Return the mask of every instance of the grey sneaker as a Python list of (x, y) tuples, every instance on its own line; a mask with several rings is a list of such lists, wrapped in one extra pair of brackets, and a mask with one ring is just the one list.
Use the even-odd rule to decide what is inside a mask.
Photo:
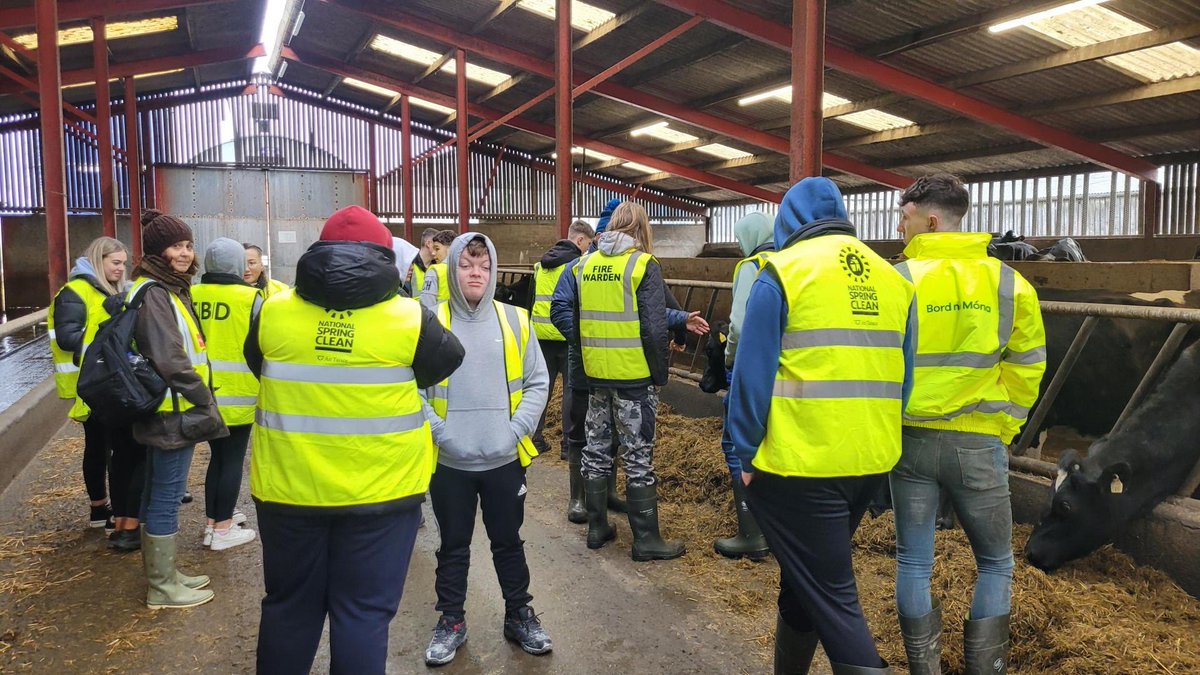
[(541, 624), (539, 619), (531, 607), (526, 606), (507, 614), (504, 621), (503, 632), (505, 638), (518, 643), (524, 651), (534, 655), (546, 654), (552, 650), (552, 641)]
[(435, 627), (433, 636), (426, 650), (425, 657), (426, 664), (432, 666), (445, 665), (453, 660), (457, 650), (467, 640), (467, 627), (463, 618), (453, 619), (442, 615)]

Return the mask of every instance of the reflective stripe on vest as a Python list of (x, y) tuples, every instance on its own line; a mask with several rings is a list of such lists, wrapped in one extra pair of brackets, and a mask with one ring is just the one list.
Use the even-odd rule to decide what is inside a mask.
[(556, 267), (550, 270), (543, 269), (540, 262), (534, 265), (534, 281), (535, 295), (531, 313), (531, 319), (535, 333), (539, 341), (565, 341), (565, 337), (552, 323), (550, 317), (550, 307), (554, 291), (566, 265)]
[[(505, 376), (509, 395), (510, 418), (516, 411), (523, 397), (525, 347), (528, 343), (530, 327), (528, 316), (524, 309), (493, 300), (503, 339)], [(448, 408), (449, 378), (428, 389), (428, 401), (440, 418), (446, 419)], [(518, 443), (515, 449), (522, 466), (528, 466), (538, 453), (529, 436), (525, 436)], [(446, 329), (450, 330), (452, 317), (448, 303), (442, 303), (437, 306), (438, 319)]]
[(212, 383), (220, 414), (228, 426), (251, 424), (254, 420), (254, 409), (260, 384), (244, 361), (243, 351), (254, 306), (262, 301), (262, 295), (256, 287), (240, 284), (211, 284), (201, 283), (192, 287), (191, 295), (205, 337), (212, 377)]
[[(210, 382), (205, 340), (191, 308), (187, 307), (179, 296), (165, 287), (161, 286), (170, 298), (177, 328), (180, 333), (185, 351), (192, 366), (198, 375), (208, 386)], [(194, 407), (190, 401), (168, 388), (164, 399), (157, 412), (164, 413), (185, 411)], [(141, 287), (148, 283), (156, 283), (149, 279), (144, 278), (137, 280), (126, 296), (126, 301), (132, 299)]]
[(632, 381), (650, 378), (650, 371), (642, 345), (636, 294), (649, 263), (654, 260), (653, 256), (632, 249), (620, 255), (610, 256), (598, 251), (584, 256), (574, 268), (579, 296), (579, 335), (585, 374), (590, 378), (613, 381)]
[(79, 365), (101, 324), (110, 317), (102, 305), (108, 297), (84, 278), (76, 278), (69, 281), (56, 295), (48, 310), (48, 322), (51, 354), (54, 367), (54, 376), (57, 394), (62, 399), (75, 399), (69, 414), (72, 419), (83, 421), (88, 418), (91, 409), (75, 394), (79, 373), (79, 366), (75, 361), (75, 354), (60, 349), (56, 341), (55, 320), (55, 307), (58, 297), (64, 290), (69, 289), (77, 295), (84, 304), (86, 313), (84, 332), (78, 358)]
[(852, 236), (828, 235), (795, 243), (767, 259), (784, 292), (788, 312), (764, 439), (753, 462), (755, 468), (783, 476), (832, 477), (878, 474), (890, 471), (900, 456), (901, 403), (905, 372), (903, 341), (914, 290), (889, 264)]
[(267, 299), (259, 314), (258, 342), (264, 358), (253, 435), (250, 486), (255, 497), (265, 502), (314, 507), (343, 507), (385, 503), (425, 493), (436, 459), (412, 368), (421, 326), (422, 308), (416, 299), (396, 297), (368, 307), (342, 311), (327, 310), (306, 301), (289, 289)]

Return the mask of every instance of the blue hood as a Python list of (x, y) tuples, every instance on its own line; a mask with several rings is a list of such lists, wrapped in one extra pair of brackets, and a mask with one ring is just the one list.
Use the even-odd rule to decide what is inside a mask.
[(605, 231), (613, 213), (617, 207), (621, 204), (623, 200), (619, 198), (615, 198), (608, 201), (601, 213), (595, 230), (598, 235)]
[(834, 182), (825, 177), (808, 177), (793, 185), (784, 196), (774, 226), (774, 239), (776, 250), (782, 250), (796, 241), (831, 231), (855, 235), (854, 227), (847, 219), (847, 210), (840, 191)]

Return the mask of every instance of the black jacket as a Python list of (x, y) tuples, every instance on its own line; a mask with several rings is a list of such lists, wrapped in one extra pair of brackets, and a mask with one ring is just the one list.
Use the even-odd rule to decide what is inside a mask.
[[(55, 340), (59, 348), (66, 352), (73, 352), (75, 364), (79, 365), (80, 355), (87, 326), (87, 307), (83, 299), (70, 287), (64, 287), (54, 298), (54, 324)], [(103, 289), (92, 276), (75, 276), (87, 281), (102, 294), (108, 296), (108, 292)]]

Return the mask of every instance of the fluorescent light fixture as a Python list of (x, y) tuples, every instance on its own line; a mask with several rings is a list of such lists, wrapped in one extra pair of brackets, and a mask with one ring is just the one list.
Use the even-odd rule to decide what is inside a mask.
[(875, 109), (869, 109), (840, 116), (835, 118), (842, 121), (874, 131), (879, 131), (905, 127), (913, 125), (914, 121)]
[[(399, 95), (399, 92), (367, 82), (353, 78), (346, 77), (342, 81), (342, 83), (355, 88), (391, 98)], [(410, 99), (410, 101), (415, 102), (415, 99)]]
[(773, 98), (786, 102), (790, 102), (792, 89), (792, 85), (787, 85), (744, 97), (738, 100), (738, 106), (746, 106)]
[(592, 159), (604, 161), (610, 161), (616, 158), (603, 152), (591, 150), (586, 150), (578, 146), (572, 147), (572, 154), (585, 155), (587, 159), (591, 160)]
[(456, 112), (453, 108), (448, 107), (432, 102), (410, 96), (409, 101), (411, 105), (445, 114), (452, 114)]
[[(578, 30), (587, 32), (592, 30), (612, 19), (616, 15), (611, 12), (577, 0), (573, 0), (571, 6), (571, 25)], [(517, 7), (553, 20), (556, 16), (556, 5), (555, 0), (518, 0)]]
[[(412, 62), (426, 66), (430, 66), (442, 58), (441, 54), (378, 33), (369, 45), (373, 49)], [(508, 74), (468, 62), (466, 75), (468, 79), (494, 86), (506, 81), (510, 78)], [(452, 75), (456, 73), (456, 63), (454, 59), (448, 59), (439, 70)]]
[(1000, 33), (1018, 27), (1028, 25), (1035, 22), (1063, 15), (1081, 9), (1094, 6), (1109, 1), (1107, 0), (1076, 0), (1062, 5), (1012, 19), (1006, 20), (988, 27), (990, 33)]
[(636, 137), (644, 135), (651, 136), (670, 143), (679, 143), (693, 141), (699, 137), (687, 133), (668, 128), (668, 122), (664, 120), (634, 130), (630, 132), (631, 137)]
[(665, 121), (659, 121), (643, 127), (634, 130), (629, 133), (633, 138), (650, 132), (656, 129), (667, 127), (669, 123)]
[(659, 173), (659, 170), (636, 162), (626, 162), (620, 166), (642, 173)]
[(270, 62), (280, 44), (280, 39), (287, 19), (285, 11), (286, 0), (267, 0), (264, 4), (263, 22), (261, 27), (259, 41), (264, 47), (266, 55), (255, 59), (253, 66), (253, 73), (271, 74)]
[[(180, 73), (186, 70), (182, 68), (174, 69), (134, 75), (134, 79), (137, 80), (164, 75)], [(80, 87), (91, 87), (95, 85), (94, 81), (78, 83), (63, 86), (62, 89), (66, 89)], [(111, 83), (120, 81), (123, 78), (110, 78), (109, 81)]]
[(718, 143), (714, 143), (694, 148), (699, 152), (722, 158), (728, 160), (753, 156), (751, 153)]
[[(106, 41), (177, 30), (179, 21), (175, 15), (162, 17), (110, 23), (106, 25)], [(58, 30), (59, 47), (75, 44), (92, 43), (93, 35), (90, 25), (83, 25)], [(14, 36), (13, 40), (31, 50), (37, 49), (37, 33), (28, 33)]]

